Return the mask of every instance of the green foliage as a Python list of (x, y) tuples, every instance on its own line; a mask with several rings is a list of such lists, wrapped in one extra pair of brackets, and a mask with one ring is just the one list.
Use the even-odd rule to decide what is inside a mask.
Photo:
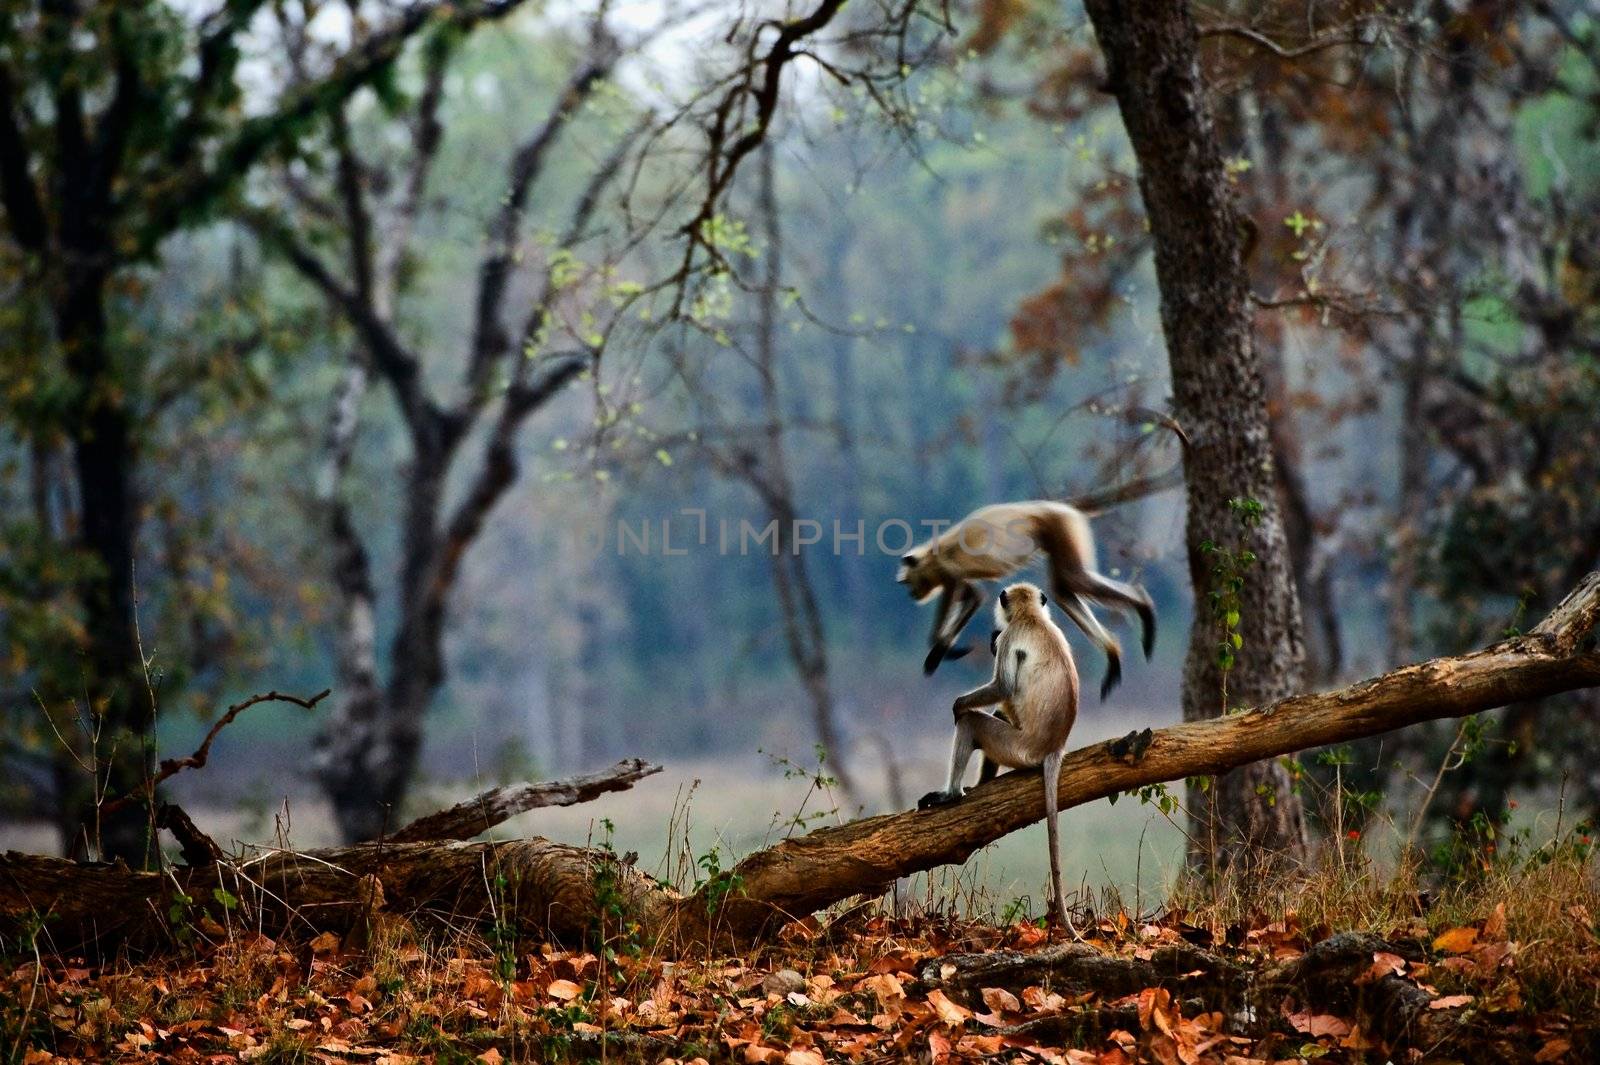
[(614, 847), (615, 824), (608, 818), (601, 818), (600, 823), (603, 835), (592, 847), (598, 856), (591, 874), (594, 894), (594, 936), (602, 955), (613, 961), (618, 953), (637, 958), (642, 951), (641, 926), (622, 887), (623, 866), (632, 862), (637, 856), (619, 857)]
[(722, 864), (722, 854), (719, 847), (715, 846), (696, 858), (697, 874), (693, 888), (704, 895), (708, 916), (715, 918), (728, 898), (743, 893), (743, 878), (733, 869), (723, 869)]
[[(1225, 547), (1210, 538), (1201, 543), (1201, 551), (1210, 561), (1210, 586), (1207, 592), (1207, 603), (1211, 615), (1221, 630), (1216, 647), (1216, 662), (1224, 677), (1234, 666), (1243, 643), (1240, 627), (1246, 574), (1258, 559), (1250, 549)], [(1229, 499), (1228, 506), (1247, 530), (1256, 527), (1263, 518), (1263, 506), (1258, 500), (1245, 497)]]

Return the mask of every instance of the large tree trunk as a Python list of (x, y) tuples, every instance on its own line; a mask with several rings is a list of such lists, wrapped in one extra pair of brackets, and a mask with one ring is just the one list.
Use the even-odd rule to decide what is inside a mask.
[(422, 435), (413, 434), (414, 454), (408, 471), (403, 553), (399, 569), (400, 621), (391, 645), (390, 679), (386, 685), (378, 684), (371, 640), (372, 589), (365, 556), (355, 532), (336, 517), (333, 531), (347, 627), (339, 636), (341, 674), (351, 686), (321, 734), (318, 776), (345, 841), (377, 840), (394, 826), (420, 757), (425, 712), (443, 682), (444, 588), (435, 587), (434, 570), (440, 552), (439, 517), (441, 492), (452, 454), (437, 452)]
[[(116, 795), (139, 789), (148, 778), (151, 753), (146, 739), (154, 713), (143, 687), (141, 663), (134, 634), (134, 557), (136, 510), (133, 476), (137, 455), (125, 392), (111, 364), (107, 335), (105, 249), (73, 246), (66, 231), (62, 242), (68, 245), (63, 294), (56, 307), (57, 331), (76, 394), (67, 425), (78, 492), (79, 545), (94, 565), (81, 580), (79, 590), (87, 636), (84, 687), (98, 740), (95, 752), (103, 791)], [(96, 782), (84, 774), (68, 774), (61, 801), (76, 824), (64, 845), (69, 854), (96, 852), (106, 860), (120, 859), (141, 867), (149, 854), (148, 811), (130, 808), (102, 820), (97, 815)]]
[[(382, 907), (399, 912), (433, 910), (467, 921), (491, 914), (537, 934), (571, 940), (583, 936), (602, 918), (600, 885), (620, 894), (645, 935), (668, 941), (706, 939), (748, 944), (783, 924), (855, 895), (879, 894), (900, 877), (958, 861), (1044, 816), (1044, 796), (1036, 773), (1016, 771), (981, 786), (961, 802), (943, 807), (872, 817), (794, 837), (746, 858), (691, 896), (680, 896), (605, 852), (532, 839), (502, 843), (388, 843), (307, 853), (275, 852), (255, 862), (211, 864), (159, 874), (13, 854), (0, 858), (0, 936), (15, 936), (47, 914), (52, 947), (64, 951), (88, 944), (104, 952), (122, 942), (158, 939), (174, 890), (206, 905), (217, 883), (252, 907), (248, 920), (268, 931), (348, 929)], [(1593, 634), (1600, 619), (1600, 573), (1592, 573), (1531, 633), (1470, 654), (1412, 665), (1334, 692), (1287, 697), (1246, 712), (1161, 729), (1139, 759), (1120, 757), (1105, 742), (1070, 753), (1063, 765), (1057, 797), (1063, 809), (1144, 786), (1233, 769), (1270, 757), (1600, 684), (1600, 649)], [(471, 816), (438, 819), (449, 839), (479, 828), (516, 799), (508, 796), (458, 808)], [(625, 762), (612, 775), (640, 775), (648, 768)], [(582, 786), (553, 792), (579, 799)]]
[[(1183, 713), (1186, 722), (1208, 719), (1236, 706), (1262, 706), (1299, 688), (1303, 655), (1301, 621), (1278, 501), (1260, 364), (1253, 346), (1248, 283), (1242, 259), (1243, 229), (1226, 178), (1209, 100), (1200, 74), (1195, 26), (1187, 4), (1170, 0), (1088, 0), (1086, 6), (1108, 66), (1109, 79), (1138, 161), (1140, 187), (1152, 234), (1177, 417), (1193, 443), (1186, 453), (1187, 542), (1196, 609), (1184, 674)], [(1265, 763), (1235, 770), (1206, 790), (1191, 789), (1192, 836), (1215, 868), (1262, 856), (1293, 861), (1304, 857), (1306, 840), (1302, 808), (1282, 765)], [(1216, 648), (1223, 634), (1209, 604), (1217, 586), (1207, 542), (1255, 554), (1238, 596), (1242, 650), (1231, 670), (1222, 669)], [(1251, 498), (1262, 506), (1259, 523), (1242, 524), (1229, 500)]]

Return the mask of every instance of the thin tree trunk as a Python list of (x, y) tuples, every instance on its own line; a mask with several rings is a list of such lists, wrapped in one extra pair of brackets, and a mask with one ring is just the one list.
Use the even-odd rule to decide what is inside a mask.
[(336, 700), (314, 754), (317, 775), (327, 795), (342, 836), (347, 839), (372, 838), (362, 833), (383, 828), (362, 812), (370, 800), (366, 785), (366, 740), (376, 731), (383, 712), (376, 651), (376, 593), (372, 578), (370, 557), (356, 527), (351, 509), (341, 491), (344, 476), (351, 460), (359, 426), (359, 408), (369, 381), (366, 352), (359, 347), (353, 349), (336, 393), (325, 447), (326, 463), (319, 485), (332, 554), (332, 576), (337, 602), (334, 629)]
[(838, 731), (827, 658), (827, 638), (804, 554), (791, 540), (798, 514), (786, 455), (776, 362), (778, 289), (782, 276), (782, 248), (771, 146), (765, 143), (761, 149), (759, 194), (765, 242), (765, 274), (759, 298), (757, 360), (766, 428), (764, 456), (750, 469), (767, 504), (769, 517), (779, 523), (771, 571), (783, 619), (788, 650), (811, 704), (814, 726), (828, 769), (848, 805), (855, 806), (859, 795), (845, 755), (846, 746)]
[[(1139, 186), (1150, 223), (1177, 417), (1192, 439), (1185, 460), (1188, 506), (1186, 535), (1196, 610), (1184, 675), (1183, 712), (1186, 722), (1214, 717), (1235, 706), (1261, 706), (1299, 687), (1303, 656), (1301, 623), (1277, 492), (1260, 362), (1253, 346), (1247, 276), (1242, 259), (1243, 229), (1226, 178), (1211, 109), (1199, 68), (1195, 25), (1188, 4), (1161, 0), (1089, 0), (1086, 4), (1139, 166)], [(1281, 764), (1269, 762), (1236, 769), (1205, 790), (1191, 789), (1192, 835), (1211, 854), (1193, 854), (1223, 867), (1260, 854), (1292, 862), (1304, 856), (1307, 844), (1302, 807)], [(1224, 671), (1215, 650), (1222, 633), (1209, 605), (1217, 586), (1208, 541), (1255, 554), (1238, 597), (1243, 647), (1232, 670)], [(1240, 498), (1257, 500), (1261, 521), (1246, 526), (1229, 503)]]

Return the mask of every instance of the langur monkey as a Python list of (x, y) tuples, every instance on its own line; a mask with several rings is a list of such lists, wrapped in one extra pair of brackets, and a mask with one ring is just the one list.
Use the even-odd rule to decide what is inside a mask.
[(1136, 612), (1141, 620), (1143, 648), (1147, 659), (1153, 650), (1156, 623), (1152, 600), (1144, 590), (1096, 573), (1095, 547), (1087, 516), (1075, 507), (1051, 501), (1026, 501), (981, 507), (940, 535), (904, 554), (896, 579), (919, 604), (940, 595), (923, 671), (931, 675), (943, 659), (963, 657), (971, 648), (952, 645), (985, 599), (974, 582), (1005, 578), (1023, 567), (1039, 552), (1046, 554), (1050, 589), (1062, 611), (1107, 655), (1107, 669), (1100, 691), (1103, 700), (1121, 679), (1120, 645), (1093, 614), (1087, 599)]
[[(1042, 768), (1049, 850), (1053, 914), (1062, 926), (1069, 927), (1062, 893), (1058, 825), (1058, 778), (1067, 740), (1078, 710), (1079, 682), (1072, 654), (1063, 632), (1050, 617), (1044, 592), (1030, 583), (1016, 583), (1001, 592), (996, 610), (997, 632), (993, 678), (988, 684), (958, 697), (953, 704), (955, 727), (948, 781), (943, 791), (931, 792), (918, 801), (919, 809), (954, 802), (962, 796), (962, 781), (974, 750), (981, 750), (987, 762), (1016, 769)], [(999, 717), (979, 708), (1000, 704)]]

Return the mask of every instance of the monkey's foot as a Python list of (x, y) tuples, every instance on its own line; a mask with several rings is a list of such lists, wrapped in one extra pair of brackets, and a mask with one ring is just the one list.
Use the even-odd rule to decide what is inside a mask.
[(1099, 695), (1103, 701), (1107, 698), (1110, 692), (1120, 684), (1121, 678), (1120, 658), (1112, 657), (1107, 660), (1107, 668)]
[(1141, 731), (1132, 731), (1125, 736), (1109, 743), (1110, 754), (1129, 765), (1139, 764), (1153, 740), (1153, 732), (1149, 727)]
[(1139, 613), (1141, 621), (1143, 650), (1147, 660), (1152, 657), (1156, 636), (1156, 617), (1153, 605), (1146, 594), (1146, 603), (1140, 608)]
[(919, 810), (948, 805), (960, 801), (961, 793), (951, 793), (940, 790), (927, 793), (918, 800), (917, 806)]
[(971, 653), (972, 647), (968, 645), (947, 646), (935, 645), (931, 647), (924, 661), (923, 668), (925, 675), (932, 675), (944, 660), (954, 660), (962, 658)]

